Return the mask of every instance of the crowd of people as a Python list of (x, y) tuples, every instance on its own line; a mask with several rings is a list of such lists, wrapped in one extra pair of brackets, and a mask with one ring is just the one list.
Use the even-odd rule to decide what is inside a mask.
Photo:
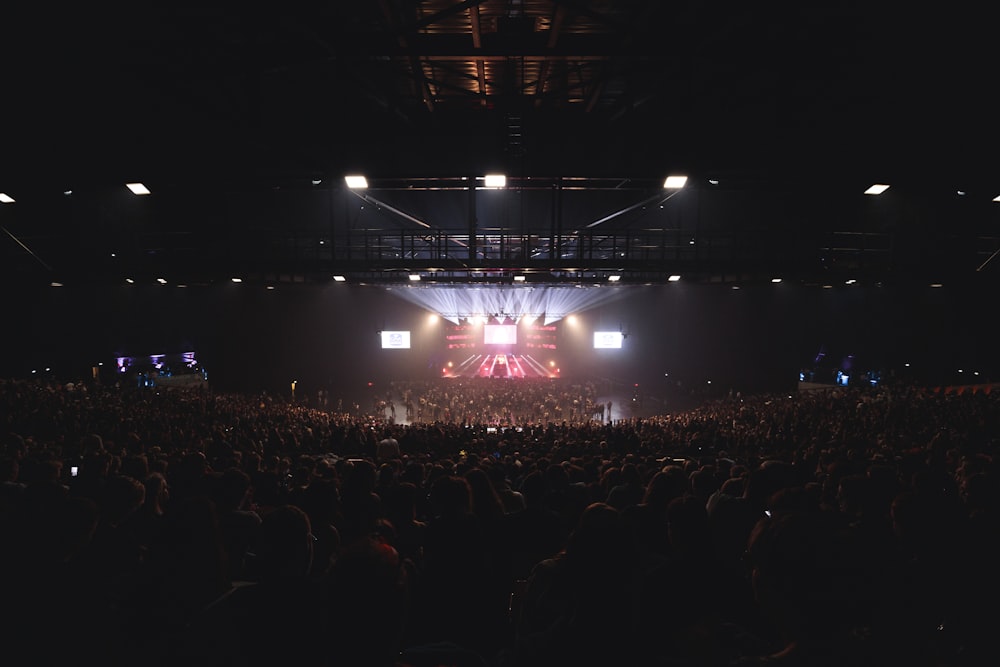
[(604, 421), (606, 409), (610, 420), (611, 405), (599, 399), (599, 392), (607, 382), (590, 381), (575, 383), (556, 383), (533, 380), (526, 381), (476, 378), (450, 378), (446, 381), (434, 380), (390, 381), (386, 395), (377, 399), (376, 413), (383, 414), (385, 409), (389, 409), (389, 419), (394, 419), (393, 406), (400, 400), (405, 408), (405, 421), (456, 422), (497, 426), (510, 426), (556, 422), (575, 424), (595, 420)]
[(597, 409), (595, 386), (527, 378), (502, 395), (485, 379), (394, 384), (384, 400), (425, 407), (401, 424), (377, 409), (342, 411), (255, 395), (73, 383), (7, 381), (0, 383), (0, 527), (6, 608), (3, 650), (11, 664), (57, 664), (64, 660), (169, 665), (329, 664), (395, 667), (583, 665), (695, 666), (908, 664), (935, 667), (996, 664), (991, 608), (1000, 591), (997, 470), (993, 459), (1000, 425), (1000, 392), (945, 393), (912, 386), (863, 387), (723, 398), (677, 413), (609, 420)]

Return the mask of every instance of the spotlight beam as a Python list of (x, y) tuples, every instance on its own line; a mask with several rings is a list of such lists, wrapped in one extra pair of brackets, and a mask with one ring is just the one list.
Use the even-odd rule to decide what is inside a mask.
[(405, 219), (425, 228), (430, 229), (431, 225), (405, 212), (375, 198), (369, 195), (353, 190), (348, 191), (364, 201), (386, 209)]
[[(366, 202), (385, 209), (408, 221), (412, 222), (426, 229), (434, 229), (430, 224), (418, 218), (372, 196), (366, 193), (351, 189), (349, 192), (359, 198)], [(448, 241), (461, 247), (468, 248), (468, 244), (462, 241), (446, 235)]]
[(457, 370), (455, 371), (457, 375), (461, 376), (466, 375), (470, 373), (469, 369), (472, 368), (475, 362), (478, 358), (477, 356), (468, 356), (464, 361), (460, 363)]
[(524, 357), (524, 358), (535, 371), (539, 376), (545, 377), (550, 376), (549, 371), (545, 368), (543, 364), (529, 355)]
[(394, 294), (454, 322), (459, 319), (477, 317), (487, 313), (502, 313), (515, 320), (518, 316), (530, 316), (536, 320), (544, 314), (544, 326), (557, 321), (571, 313), (583, 311), (624, 296), (624, 292), (617, 288), (609, 288), (603, 285), (594, 287), (542, 286), (517, 287), (484, 285), (480, 287), (441, 285), (431, 285), (391, 290)]
[(1000, 247), (995, 252), (976, 269), (977, 272), (981, 272), (986, 266), (988, 264), (1000, 253)]
[(32, 250), (13, 234), (4, 226), (0, 225), (0, 229), (5, 233), (16, 243), (43, 266), (46, 270), (52, 271), (52, 267), (50, 266), (39, 257)]
[[(585, 226), (585, 230), (593, 227), (613, 219), (619, 216), (651, 203), (662, 196), (659, 192), (650, 197), (604, 217)], [(662, 198), (657, 204), (661, 204), (676, 195), (681, 190), (677, 190)]]

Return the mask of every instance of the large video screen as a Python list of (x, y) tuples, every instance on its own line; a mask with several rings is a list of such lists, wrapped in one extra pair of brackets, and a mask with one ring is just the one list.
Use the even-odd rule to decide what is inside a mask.
[(512, 324), (508, 325), (490, 324), (484, 325), (484, 337), (483, 341), (485, 345), (502, 344), (513, 345), (517, 343), (517, 326)]
[(594, 333), (594, 340), (593, 347), (596, 349), (618, 349), (622, 348), (623, 340), (624, 337), (622, 332), (608, 331), (598, 331)]
[(381, 331), (381, 345), (382, 349), (410, 349), (410, 331)]

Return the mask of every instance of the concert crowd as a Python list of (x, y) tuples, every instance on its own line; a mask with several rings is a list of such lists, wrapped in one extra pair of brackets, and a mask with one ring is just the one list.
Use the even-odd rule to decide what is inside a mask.
[(597, 382), (477, 379), (394, 382), (367, 404), (216, 392), (207, 387), (169, 389), (15, 380), (0, 381), (0, 538), (6, 614), (1, 637), (9, 664), (258, 665), (368, 665), (384, 667), (595, 665), (694, 667), (905, 664), (938, 667), (996, 664), (994, 604), (1000, 592), (1000, 497), (994, 460), (1000, 432), (1000, 391), (946, 391), (903, 384), (717, 398), (678, 413), (614, 419)]

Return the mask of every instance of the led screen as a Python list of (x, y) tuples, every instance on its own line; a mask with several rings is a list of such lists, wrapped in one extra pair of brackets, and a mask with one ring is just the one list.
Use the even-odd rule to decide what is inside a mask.
[(517, 329), (516, 325), (492, 325), (488, 324), (484, 326), (484, 344), (507, 344), (512, 345), (517, 343)]
[(410, 349), (410, 331), (381, 331), (381, 347), (384, 349)]
[(593, 347), (596, 349), (618, 349), (622, 348), (623, 338), (623, 332), (605, 331), (594, 332), (594, 342)]

